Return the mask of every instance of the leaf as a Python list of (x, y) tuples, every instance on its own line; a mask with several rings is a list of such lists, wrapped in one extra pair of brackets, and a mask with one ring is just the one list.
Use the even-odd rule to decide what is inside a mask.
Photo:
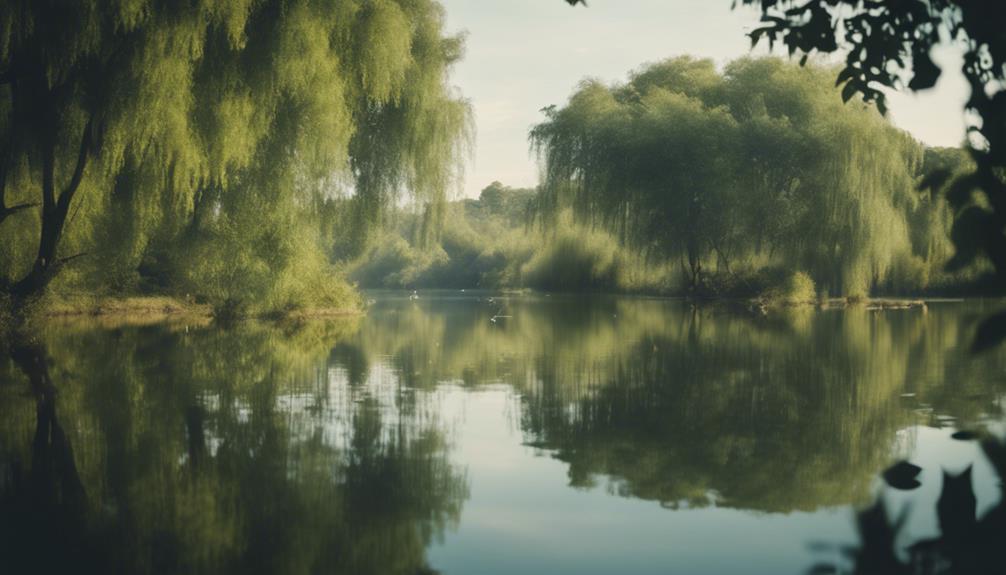
[(875, 100), (878, 111), (881, 115), (886, 117), (888, 113), (888, 109), (886, 103), (886, 98), (882, 95), (878, 95)]
[(859, 74), (859, 70), (850, 66), (847, 66), (841, 70), (837, 76), (835, 85), (836, 87), (854, 78)]
[(974, 353), (980, 353), (998, 346), (1006, 337), (1006, 311), (999, 312), (985, 319), (979, 326), (970, 350)]
[(993, 438), (987, 438), (982, 442), (981, 446), (988, 460), (992, 465), (1001, 481), (1006, 480), (1006, 442)]
[(941, 71), (933, 62), (930, 57), (928, 49), (921, 47), (913, 53), (913, 67), (914, 75), (908, 86), (911, 90), (916, 91), (932, 88), (936, 83), (940, 77)]
[(901, 490), (912, 490), (917, 488), (922, 484), (916, 479), (921, 471), (920, 467), (905, 461), (901, 461), (883, 472), (882, 476), (885, 481), (890, 487)]
[(851, 79), (843, 88), (841, 94), (842, 100), (847, 103), (859, 90), (860, 83), (854, 79)]

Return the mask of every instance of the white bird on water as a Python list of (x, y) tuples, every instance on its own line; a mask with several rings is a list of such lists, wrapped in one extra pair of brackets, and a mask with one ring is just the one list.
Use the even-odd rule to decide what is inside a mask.
[(411, 295), (409, 297), (410, 300), (418, 300), (419, 298), (418, 294), (416, 290), (413, 290)]

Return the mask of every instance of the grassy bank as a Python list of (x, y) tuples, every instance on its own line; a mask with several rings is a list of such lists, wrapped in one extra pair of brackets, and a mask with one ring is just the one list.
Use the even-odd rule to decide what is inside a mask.
[[(83, 294), (69, 295), (49, 295), (37, 301), (21, 312), (21, 316), (30, 321), (86, 322), (113, 326), (181, 322), (188, 324), (204, 325), (216, 320), (256, 319), (278, 321), (302, 321), (349, 317), (361, 315), (363, 310), (358, 298), (354, 298), (349, 306), (341, 307), (308, 307), (277, 310), (246, 310), (238, 314), (231, 310), (224, 310), (206, 303), (199, 303), (162, 295), (124, 296), (120, 297)], [(13, 313), (7, 312), (5, 323), (13, 323)]]

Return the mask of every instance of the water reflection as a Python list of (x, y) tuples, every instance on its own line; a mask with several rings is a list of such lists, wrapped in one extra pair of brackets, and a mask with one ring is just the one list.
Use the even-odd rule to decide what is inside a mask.
[[(444, 388), (463, 395), (504, 386), (512, 400), (509, 415), (526, 450), (561, 463), (567, 486), (675, 509), (756, 511), (758, 519), (872, 502), (879, 471), (918, 447), (917, 428), (976, 428), (1002, 421), (1006, 353), (969, 358), (961, 346), (986, 311), (981, 304), (934, 305), (927, 311), (795, 311), (767, 316), (647, 299), (471, 296), (411, 299), (383, 294), (365, 318), (345, 322), (280, 326), (248, 324), (225, 330), (195, 325), (112, 327), (57, 325), (4, 343), (11, 352), (0, 368), (0, 564), (16, 572), (76, 571), (146, 573), (418, 573), (432, 571), (429, 549), (464, 531), (463, 506), (479, 507), (467, 469), (476, 460), (453, 447), (464, 411), (442, 401)], [(526, 548), (500, 537), (492, 545), (515, 556)], [(661, 522), (695, 520), (693, 516), (664, 511)], [(562, 566), (542, 559), (535, 569), (556, 572)], [(515, 474), (547, 473), (524, 462)], [(505, 446), (481, 444), (486, 458)], [(490, 571), (478, 563), (465, 563), (462, 570)], [(977, 484), (995, 481), (987, 472), (972, 479)], [(791, 541), (795, 554), (807, 541)]]
[(402, 404), (393, 389), (364, 394), (341, 391), (338, 377), (321, 377), (329, 350), (346, 332), (345, 326), (326, 324), (284, 332), (253, 325), (228, 331), (150, 328), (103, 331), (52, 329), (34, 345), (13, 347), (13, 362), (20, 373), (4, 373), (0, 493), (0, 555), (10, 572), (227, 573), (425, 573), (425, 548), (458, 518), (468, 487), (463, 473), (448, 461), (446, 438), (431, 406), (415, 400)]
[(385, 308), (357, 335), (359, 349), (389, 356), (414, 386), (430, 386), (444, 380), (460, 380), (470, 385), (502, 380), (521, 390), (520, 424), (528, 444), (541, 447), (568, 464), (570, 485), (584, 488), (604, 480), (616, 494), (658, 501), (666, 507), (722, 506), (779, 512), (867, 502), (876, 473), (909, 447), (895, 441), (896, 431), (916, 423), (935, 426), (976, 424), (1001, 413), (1004, 356), (994, 355), (972, 360), (960, 348), (982, 310), (938, 305), (928, 312), (877, 312), (860, 309), (833, 311), (795, 310), (766, 318), (717, 308), (699, 310), (679, 301), (602, 299), (587, 306), (573, 298), (519, 298), (504, 303), (513, 319), (501, 326), (488, 321), (501, 302), (478, 300), (385, 303)]
[[(862, 575), (885, 573), (896, 575), (978, 574), (998, 574), (1006, 572), (1006, 555), (1001, 546), (1006, 536), (1006, 502), (1003, 498), (1003, 481), (1006, 477), (1006, 444), (997, 438), (987, 437), (981, 441), (981, 448), (998, 481), (998, 502), (980, 514), (974, 487), (973, 467), (969, 466), (957, 473), (943, 471), (940, 495), (936, 503), (939, 533), (932, 537), (915, 539), (905, 546), (904, 537), (911, 505), (902, 506), (892, 517), (883, 497), (857, 515), (857, 526), (860, 537), (859, 545), (847, 548), (845, 554), (851, 561), (851, 567), (832, 563), (821, 563), (811, 569), (811, 573), (833, 573), (844, 572)], [(920, 485), (917, 481), (900, 485), (894, 476), (899, 470), (910, 469), (910, 473), (916, 472), (909, 463), (903, 462), (885, 472), (885, 480), (895, 488), (913, 489)]]

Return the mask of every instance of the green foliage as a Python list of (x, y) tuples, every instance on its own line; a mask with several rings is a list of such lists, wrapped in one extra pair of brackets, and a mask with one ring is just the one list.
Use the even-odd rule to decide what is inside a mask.
[[(339, 240), (362, 242), (385, 209), (405, 191), (437, 210), (454, 184), (471, 125), (469, 105), (448, 85), (449, 68), (463, 55), (463, 39), (444, 35), (444, 9), (434, 0), (286, 0), (168, 3), (139, 0), (90, 0), (66, 6), (11, 0), (0, 5), (0, 69), (5, 70), (0, 96), (0, 284), (21, 295), (36, 294), (61, 275), (54, 287), (63, 290), (132, 290), (149, 285), (220, 301), (239, 291), (257, 306), (285, 306), (332, 299), (333, 294), (307, 295), (322, 286), (333, 227), (350, 228)], [(327, 208), (340, 195), (350, 207), (333, 212)]]
[(422, 228), (422, 215), (405, 212), (398, 213), (399, 223), (386, 231), (371, 249), (350, 265), (350, 277), (364, 287), (405, 288), (533, 288), (549, 291), (666, 292), (671, 283), (669, 266), (645, 261), (641, 255), (621, 244), (617, 237), (603, 230), (578, 225), (568, 215), (561, 217), (559, 225), (546, 228), (531, 223), (529, 215), (537, 196), (534, 190), (511, 189), (495, 181), (483, 191), (479, 200), (462, 200), (448, 205), (442, 236), (436, 244), (423, 243), (415, 231)]
[(620, 287), (621, 263), (617, 258), (618, 242), (609, 236), (595, 233), (573, 233), (563, 230), (550, 238), (545, 248), (536, 253), (523, 267), (523, 277), (527, 286), (549, 291), (576, 291), (580, 290), (613, 291)]
[[(63, 326), (38, 334), (39, 347), (33, 351), (34, 371), (60, 393), (43, 398), (24, 392), (38, 384), (5, 355), (1, 363), (0, 459), (5, 467), (24, 469), (31, 481), (4, 481), (0, 486), (4, 562), (17, 572), (59, 572), (70, 568), (87, 572), (160, 573), (165, 569), (196, 573), (275, 573), (307, 575), (322, 567), (334, 573), (428, 573), (426, 548), (457, 524), (468, 491), (466, 475), (450, 459), (449, 430), (426, 410), (421, 397), (404, 406), (398, 395), (347, 388), (348, 393), (329, 393), (330, 354), (356, 330), (355, 320), (277, 327), (252, 322), (224, 330), (195, 325), (118, 328), (104, 331)], [(46, 532), (60, 532), (59, 543), (42, 535)], [(50, 411), (52, 435), (43, 415)], [(66, 369), (80, 377), (70, 381)]]
[(183, 248), (173, 259), (175, 289), (219, 307), (224, 306), (247, 312), (288, 311), (310, 308), (354, 308), (358, 302), (351, 289), (329, 263), (310, 226), (297, 219), (297, 211), (285, 215), (273, 213), (272, 217), (263, 222), (257, 206), (249, 202), (233, 212), (221, 217), (184, 242)]
[[(860, 307), (830, 314), (796, 310), (768, 317), (730, 313), (652, 298), (531, 297), (382, 299), (363, 320), (276, 326), (251, 322), (225, 330), (190, 324), (102, 329), (93, 324), (50, 324), (30, 340), (39, 345), (31, 363), (0, 356), (0, 465), (10, 479), (0, 483), (0, 553), (16, 573), (84, 571), (149, 574), (177, 565), (192, 573), (396, 573), (428, 572), (427, 549), (457, 526), (473, 475), (462, 465), (471, 452), (453, 448), (458, 422), (441, 417), (458, 406), (449, 394), (508, 385), (518, 399), (506, 403), (506, 430), (516, 444), (549, 450), (561, 476), (575, 488), (607, 483), (612, 495), (667, 505), (788, 513), (861, 503), (871, 498), (877, 471), (907, 450), (902, 430), (921, 425), (968, 428), (1001, 417), (1006, 354), (995, 353), (969, 360), (959, 342), (989, 305), (935, 306), (929, 311), (875, 312)], [(44, 425), (47, 409), (58, 424)]]
[[(910, 0), (892, 5), (845, 0), (744, 0), (742, 4), (755, 6), (761, 11), (763, 25), (750, 33), (753, 44), (767, 38), (770, 47), (777, 41), (787, 46), (791, 54), (801, 52), (805, 61), (812, 52), (845, 52), (845, 66), (836, 76), (845, 101), (858, 93), (886, 113), (883, 87), (919, 91), (934, 87), (943, 72), (931, 58), (934, 46), (951, 44), (963, 54), (961, 72), (971, 91), (964, 106), (968, 130), (967, 142), (973, 165), (965, 174), (946, 169), (933, 172), (922, 182), (925, 187), (938, 187), (951, 181), (946, 197), (956, 210), (963, 211), (954, 223), (952, 238), (956, 252), (947, 269), (953, 274), (969, 267), (983, 271), (985, 284), (1000, 295), (1006, 285), (1006, 222), (1002, 207), (1006, 192), (1006, 80), (1006, 33), (1002, 27), (990, 23), (1002, 21), (1002, 6), (994, 2), (967, 2), (951, 0)], [(998, 325), (988, 325), (979, 334), (1006, 334), (1006, 321)], [(1001, 341), (1000, 337), (978, 342), (979, 348)], [(982, 198), (981, 204), (973, 204), (973, 195)]]
[(549, 291), (569, 292), (586, 291), (614, 293), (619, 292), (633, 292), (662, 293), (669, 290), (671, 273), (667, 266), (649, 264), (638, 254), (622, 246), (616, 237), (604, 232), (567, 224), (554, 231), (544, 235), (542, 244), (522, 268), (522, 286)]
[[(939, 425), (937, 414), (952, 413), (963, 428), (1003, 412), (995, 398), (1004, 384), (981, 374), (996, 373), (1006, 365), (1006, 354), (996, 353), (968, 362), (959, 341), (975, 327), (975, 315), (988, 307), (976, 301), (962, 306), (934, 306), (925, 314), (918, 310), (877, 313), (858, 306), (832, 314), (798, 308), (768, 315), (735, 314), (666, 299), (528, 295), (507, 297), (459, 297), (379, 298), (354, 339), (338, 355), (362, 379), (377, 366), (388, 369), (413, 389), (437, 389), (442, 382), (463, 382), (467, 386), (511, 384), (522, 397), (517, 418), (525, 443), (550, 451), (568, 467), (568, 482), (581, 487), (607, 483), (617, 495), (663, 502), (781, 512), (868, 501), (874, 476), (895, 453), (891, 437), (912, 423)], [(933, 406), (934, 413), (914, 411), (921, 404)], [(497, 314), (511, 316), (494, 324), (490, 319)]]
[[(1002, 7), (997, 2), (966, 2), (955, 0), (909, 0), (895, 4), (854, 0), (743, 0), (740, 4), (753, 6), (760, 11), (762, 25), (749, 33), (753, 46), (765, 38), (771, 50), (777, 41), (785, 46), (791, 56), (800, 53), (802, 66), (813, 53), (845, 53), (845, 67), (837, 73), (836, 86), (842, 86), (841, 97), (846, 103), (859, 94), (868, 102), (875, 102), (880, 114), (887, 115), (884, 88), (918, 91), (934, 88), (943, 72), (932, 59), (933, 47), (951, 44), (963, 54), (961, 71), (971, 90), (964, 107), (968, 130), (968, 152), (975, 165), (966, 173), (953, 174), (951, 170), (935, 172), (921, 182), (924, 188), (938, 182), (953, 181), (947, 197), (956, 210), (966, 209), (965, 217), (956, 218), (952, 239), (957, 253), (948, 266), (952, 274), (968, 267), (982, 271), (984, 284), (1000, 295), (1006, 285), (1006, 219), (1001, 212), (1006, 192), (1006, 76), (1006, 33), (1002, 27), (991, 23), (1002, 21)], [(861, 285), (865, 275), (861, 269), (850, 274)], [(989, 327), (989, 331), (1006, 334), (1006, 324)], [(984, 198), (982, 205), (969, 205), (974, 194)], [(586, 4), (586, 0), (565, 0), (569, 5)]]
[(925, 289), (929, 271), (941, 268), (948, 261), (947, 236), (953, 212), (938, 198), (920, 199), (915, 185), (928, 171), (922, 146), (884, 120), (874, 109), (861, 103), (844, 104), (832, 85), (833, 70), (814, 66), (801, 67), (773, 58), (739, 58), (718, 72), (711, 61), (682, 57), (651, 65), (631, 74), (628, 83), (608, 86), (590, 80), (581, 84), (564, 107), (546, 109), (546, 120), (532, 129), (531, 142), (543, 161), (545, 177), (538, 206), (546, 221), (570, 206), (580, 221), (605, 226), (631, 247), (666, 261), (680, 261), (688, 291), (701, 293), (714, 266), (718, 275), (734, 275), (740, 268), (775, 266), (806, 270), (815, 283), (833, 294), (864, 297), (887, 282), (897, 259), (918, 255), (927, 273), (903, 273), (900, 282), (914, 277), (916, 291)]
[(808, 303), (816, 301), (817, 295), (814, 282), (805, 272), (795, 272), (790, 277), (786, 284), (783, 298), (785, 302), (795, 304)]

